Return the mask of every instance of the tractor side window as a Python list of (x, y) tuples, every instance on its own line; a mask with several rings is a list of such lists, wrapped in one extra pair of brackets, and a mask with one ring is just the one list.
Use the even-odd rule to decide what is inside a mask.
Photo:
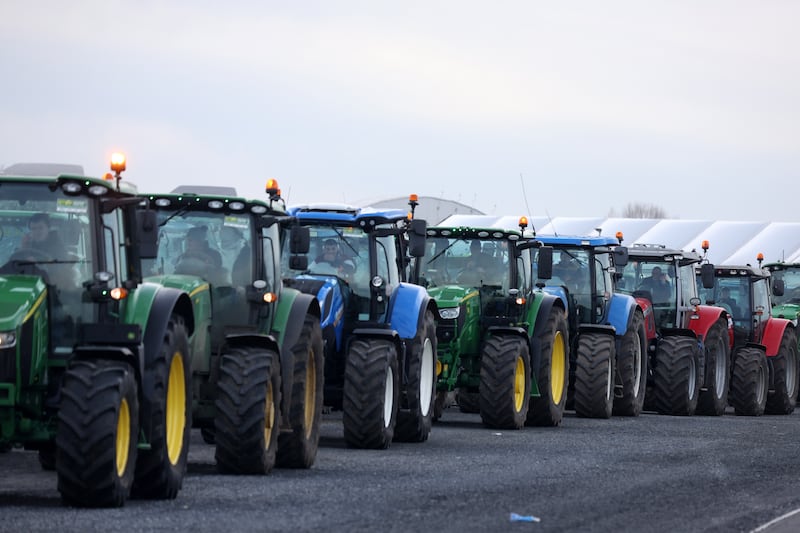
[(105, 265), (104, 270), (113, 274), (115, 282), (119, 283), (127, 279), (128, 274), (125, 251), (120, 238), (120, 229), (122, 226), (121, 213), (118, 209), (114, 211), (102, 215), (103, 222), (103, 226), (105, 257)]

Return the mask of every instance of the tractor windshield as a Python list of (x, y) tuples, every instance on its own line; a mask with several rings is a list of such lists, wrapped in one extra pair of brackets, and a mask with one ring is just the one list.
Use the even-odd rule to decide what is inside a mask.
[(83, 321), (93, 321), (92, 306), (83, 302), (82, 293), (83, 283), (92, 279), (94, 272), (92, 259), (94, 252), (90, 222), (90, 199), (79, 196), (66, 196), (59, 187), (49, 187), (53, 183), (31, 182), (0, 182), (0, 274), (24, 274), (40, 276), (46, 283), (50, 294), (52, 342), (54, 348), (71, 349), (76, 339), (77, 326)]
[(492, 285), (507, 287), (509, 275), (509, 264), (508, 241), (496, 239), (470, 238), (429, 237), (426, 244), (426, 251), (421, 272), (429, 287), (450, 284), (473, 286)]
[[(653, 305), (656, 324), (660, 327), (676, 327), (677, 305), (677, 297), (679, 285), (676, 275), (674, 263), (660, 258), (655, 257), (630, 260), (622, 270), (622, 274), (617, 283), (617, 288), (619, 292), (650, 300)], [(694, 284), (694, 277), (693, 272), (689, 280)]]

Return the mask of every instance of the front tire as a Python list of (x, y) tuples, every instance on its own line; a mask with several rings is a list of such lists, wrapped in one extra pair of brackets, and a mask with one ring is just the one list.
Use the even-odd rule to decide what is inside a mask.
[(485, 341), (481, 360), (480, 383), (480, 415), (485, 427), (501, 429), (519, 429), (524, 426), (529, 407), (530, 395), (530, 356), (528, 342), (517, 335), (497, 335), (488, 337)]
[(705, 370), (704, 389), (700, 393), (697, 406), (697, 414), (717, 416), (723, 415), (727, 407), (730, 384), (730, 348), (727, 325), (727, 321), (721, 317), (709, 330), (706, 336), (704, 348), (705, 352)]
[(146, 385), (143, 389), (152, 391), (151, 406), (151, 424), (150, 449), (141, 451), (138, 457), (132, 495), (138, 498), (157, 499), (174, 499), (181, 488), (186, 469), (191, 427), (191, 370), (188, 357), (189, 353), (187, 333), (182, 317), (174, 315), (170, 319), (160, 351), (146, 366), (144, 380)]
[(771, 357), (774, 388), (768, 394), (765, 410), (766, 414), (790, 414), (795, 410), (798, 392), (798, 357), (796, 332), (788, 326), (783, 335), (777, 356)]
[(617, 368), (615, 388), (622, 392), (614, 399), (613, 410), (614, 415), (637, 416), (641, 413), (644, 403), (647, 381), (647, 340), (642, 311), (636, 309), (631, 323), (621, 341), (620, 352), (616, 355)]
[(137, 457), (137, 443), (139, 428), (139, 407), (136, 383), (131, 366), (115, 361), (80, 361), (73, 362), (65, 373), (62, 388), (62, 401), (58, 415), (59, 420), (56, 439), (58, 489), (65, 503), (83, 507), (118, 507), (123, 505), (131, 491)]
[(324, 364), (323, 342), (319, 318), (311, 314), (306, 314), (299, 340), (292, 349), (294, 368), (289, 417), (292, 432), (279, 434), (276, 463), (277, 467), (298, 468), (309, 468), (313, 465), (318, 450), (323, 402)]
[(432, 312), (426, 311), (408, 351), (409, 359), (407, 366), (408, 370), (408, 383), (404, 392), (404, 401), (398, 412), (394, 440), (404, 442), (424, 442), (430, 434), (434, 409), (434, 401), (436, 381), (436, 365), (437, 349), (435, 324)]
[(562, 420), (565, 407), (569, 377), (568, 330), (565, 316), (562, 310), (558, 308), (552, 308), (544, 330), (540, 336), (541, 358), (537, 385), (541, 397), (531, 399), (531, 403), (525, 425), (546, 426), (558, 426)]
[(730, 388), (729, 400), (737, 415), (752, 416), (759, 416), (764, 413), (768, 392), (768, 381), (769, 371), (765, 353), (760, 349), (749, 347), (739, 349), (734, 359), (733, 370)]
[(240, 475), (269, 473), (275, 465), (280, 427), (280, 365), (276, 351), (259, 348), (230, 347), (221, 359), (216, 403), (215, 432), (216, 447), (215, 456), (218, 470), (223, 473)]
[(397, 417), (397, 407), (399, 399), (398, 364), (396, 346), (390, 341), (378, 339), (356, 339), (351, 342), (346, 363), (343, 402), (343, 418), (345, 442), (353, 448), (384, 449), (388, 448), (393, 438)]
[(699, 396), (699, 362), (697, 356), (697, 340), (693, 337), (675, 335), (664, 337), (659, 340), (655, 356), (654, 383), (653, 389), (654, 397), (654, 408), (658, 413), (667, 415), (690, 416), (695, 413)]
[(614, 398), (615, 340), (611, 334), (586, 332), (578, 336), (574, 391), (574, 405), (576, 413), (579, 417), (596, 418), (611, 418)]

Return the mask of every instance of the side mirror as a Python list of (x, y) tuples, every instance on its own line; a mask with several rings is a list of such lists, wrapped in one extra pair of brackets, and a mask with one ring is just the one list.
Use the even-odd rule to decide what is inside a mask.
[(779, 297), (784, 295), (785, 290), (784, 279), (773, 279), (772, 282), (772, 294)]
[(158, 252), (158, 228), (156, 212), (148, 208), (143, 210), (137, 210), (136, 214), (137, 226), (137, 246), (139, 253), (140, 259), (156, 259)]
[(289, 269), (294, 270), (304, 271), (308, 269), (308, 257), (305, 255), (291, 255), (289, 261)]
[(553, 257), (553, 246), (542, 246), (538, 249), (537, 258), (537, 279), (552, 279)]
[(411, 257), (423, 257), (425, 253), (426, 236), (427, 224), (425, 220), (419, 219), (411, 219), (408, 234), (409, 239), (408, 248), (408, 252)]
[(714, 264), (706, 263), (701, 266), (701, 280), (703, 288), (709, 289), (714, 287), (715, 281)]
[(619, 267), (623, 267), (627, 265), (629, 260), (628, 248), (625, 246), (616, 246), (613, 251), (613, 260), (614, 266)]
[(290, 254), (308, 254), (310, 247), (310, 232), (308, 227), (302, 226), (295, 226), (291, 229), (290, 236)]

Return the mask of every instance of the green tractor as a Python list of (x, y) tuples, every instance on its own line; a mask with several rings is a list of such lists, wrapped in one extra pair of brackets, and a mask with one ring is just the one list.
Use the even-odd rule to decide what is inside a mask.
[(290, 220), (274, 179), (267, 186), (269, 201), (247, 200), (236, 196), (235, 190), (216, 190), (205, 187), (181, 187), (179, 192), (146, 195), (147, 204), (156, 211), (159, 238), (157, 257), (144, 263), (148, 280), (189, 291), (195, 303), (196, 334), (192, 337), (193, 425), (201, 430), (205, 441), (216, 445), (215, 455), (219, 471), (232, 474), (266, 474), (274, 467), (311, 468), (317, 454), (323, 400), (324, 360), (319, 307), (315, 298), (283, 285), (280, 265), (282, 241), (289, 242), (293, 265), (305, 268), (309, 243), (307, 228), (295, 227), (289, 232), (286, 227)]
[(187, 292), (142, 280), (141, 261), (156, 254), (155, 213), (136, 209), (140, 201), (131, 185), (121, 182), (120, 172), (125, 169), (124, 157), (114, 154), (111, 180), (64, 174), (54, 177), (0, 176), (0, 406), (0, 446), (38, 450), (42, 467), (57, 470), (58, 488), (65, 503), (78, 506), (103, 507), (123, 505), (129, 497), (174, 499), (181, 487), (186, 468), (191, 423), (189, 366), (191, 355), (187, 338), (195, 332), (191, 298)]
[(427, 228), (427, 251), (418, 264), (418, 277), (438, 306), (437, 393), (434, 414), (440, 418), (452, 392), (463, 412), (479, 412), (484, 425), (493, 428), (519, 429), (525, 425), (556, 426), (561, 423), (565, 406), (569, 370), (567, 321), (562, 301), (532, 285), (531, 248), (538, 248), (538, 273), (543, 278), (552, 265), (552, 249), (523, 236), (527, 221), (524, 217), (520, 220), (520, 230), (488, 229), (471, 225)]

